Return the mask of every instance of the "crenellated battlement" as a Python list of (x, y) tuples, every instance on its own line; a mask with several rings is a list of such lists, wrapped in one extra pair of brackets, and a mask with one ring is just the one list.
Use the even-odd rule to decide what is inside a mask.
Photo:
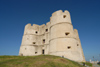
[(31, 25), (29, 22), (25, 27), (25, 29), (38, 29), (39, 27), (39, 25), (35, 24)]
[(52, 16), (57, 16), (62, 14), (64, 12), (61, 10), (57, 10), (59, 11), (54, 11), (56, 12), (52, 13)]
[[(30, 23), (25, 26), (25, 29), (24, 34), (32, 35), (31, 34), (41, 35), (46, 33), (49, 32), (50, 24), (50, 22), (48, 22), (48, 24), (47, 22), (45, 26), (45, 24), (39, 25), (35, 24), (31, 25)], [(46, 32), (46, 30), (47, 30), (47, 31)]]
[(52, 16), (58, 16), (63, 14), (67, 14), (70, 15), (69, 11), (67, 10), (64, 11), (64, 12), (61, 10), (59, 10), (57, 11), (53, 13), (52, 12)]
[(64, 23), (62, 22), (66, 23), (64, 22), (69, 23), (71, 24), (71, 21), (70, 14), (66, 9), (64, 12), (61, 10), (54, 12), (50, 18), (51, 25), (54, 25), (60, 23)]
[(31, 24), (29, 22), (25, 27), (25, 29), (29, 29), (31, 26)]

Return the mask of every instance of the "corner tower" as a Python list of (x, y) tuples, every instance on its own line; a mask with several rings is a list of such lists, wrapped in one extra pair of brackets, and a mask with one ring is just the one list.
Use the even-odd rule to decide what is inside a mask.
[[(83, 61), (84, 60), (82, 52), (81, 48), (82, 50), (82, 48), (77, 46), (78, 41), (79, 42), (76, 38), (75, 32), (74, 32), (70, 17), (70, 14), (66, 9), (63, 13), (62, 10), (60, 10), (55, 12), (54, 12), (51, 17), (50, 20), (51, 24), (50, 29), (50, 41), (49, 39), (50, 45), (50, 53), (49, 51), (50, 55), (52, 55), (63, 56), (72, 60), (77, 61)], [(77, 49), (80, 48), (80, 50)], [(80, 51), (81, 49), (81, 53)]]
[[(40, 44), (41, 43), (37, 41), (40, 41), (41, 38), (37, 35), (39, 35), (39, 25), (33, 24), (31, 27), (31, 24), (27, 24), (25, 27), (23, 36), (21, 45), (19, 55), (26, 56), (30, 56), (43, 54), (41, 52), (42, 48)], [(38, 52), (38, 53), (37, 54), (37, 52)]]

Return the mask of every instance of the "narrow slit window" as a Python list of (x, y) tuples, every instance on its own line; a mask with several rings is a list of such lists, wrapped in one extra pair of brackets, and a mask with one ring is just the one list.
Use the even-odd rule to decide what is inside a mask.
[(46, 29), (46, 32), (48, 32), (48, 29)]
[(79, 46), (79, 44), (76, 45)]
[(69, 49), (72, 47), (70, 46), (66, 47)]
[(66, 31), (65, 35), (69, 35), (68, 31), (67, 33)]
[(33, 42), (33, 44), (36, 44), (36, 42)]
[(66, 18), (66, 15), (63, 15), (63, 18)]
[(45, 43), (45, 39), (43, 39), (43, 43)]
[(26, 48), (25, 49), (26, 51)]

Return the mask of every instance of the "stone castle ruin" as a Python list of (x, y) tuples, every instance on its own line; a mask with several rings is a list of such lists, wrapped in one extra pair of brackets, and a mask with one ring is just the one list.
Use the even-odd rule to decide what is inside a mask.
[(46, 26), (45, 24), (41, 25), (35, 25), (37, 24), (30, 25), (32, 24), (27, 24), (25, 27), (24, 34), (22, 39), (22, 43), (20, 47), (19, 55), (26, 56), (32, 56), (44, 54), (45, 55), (51, 55), (62, 56), (71, 60), (72, 60), (80, 62), (84, 62), (85, 60), (85, 59), (82, 48), (79, 37), (77, 29), (73, 29), (73, 26), (71, 22), (70, 14), (66, 9), (64, 12), (61, 10), (54, 12), (50, 18), (50, 22), (46, 23)]

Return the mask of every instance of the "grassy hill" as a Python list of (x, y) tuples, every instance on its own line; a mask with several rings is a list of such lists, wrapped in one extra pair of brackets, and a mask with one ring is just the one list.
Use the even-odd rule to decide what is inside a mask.
[(62, 58), (57, 56), (45, 55), (41, 55), (37, 56), (0, 56), (0, 67), (84, 67), (82, 66), (77, 63), (73, 61), (71, 61), (67, 59)]

